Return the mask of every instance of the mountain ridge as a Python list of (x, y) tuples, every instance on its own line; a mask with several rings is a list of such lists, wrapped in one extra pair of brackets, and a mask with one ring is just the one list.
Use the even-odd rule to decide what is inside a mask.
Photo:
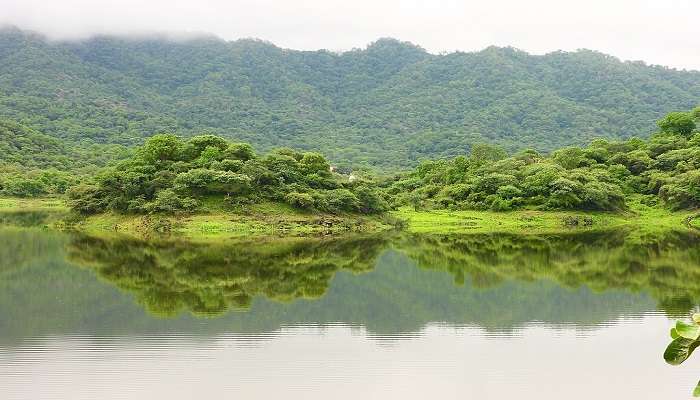
[(414, 165), (422, 158), (450, 157), (467, 152), (474, 142), (498, 143), (510, 151), (532, 147), (544, 152), (566, 145), (584, 145), (595, 137), (622, 138), (649, 135), (654, 129), (654, 121), (670, 111), (689, 109), (700, 103), (700, 71), (689, 71), (629, 62), (591, 50), (531, 55), (518, 49), (492, 46), (478, 52), (432, 54), (411, 43), (383, 37), (364, 48), (342, 52), (289, 50), (257, 39), (222, 40), (211, 36), (186, 40), (127, 38), (102, 36), (80, 41), (58, 42), (17, 29), (0, 30), (0, 118), (13, 120), (73, 146), (98, 143), (134, 146), (155, 133), (172, 132), (186, 136), (208, 132), (251, 143), (264, 150), (280, 145), (321, 151), (340, 164), (396, 170)]
[(304, 53), (325, 52), (337, 55), (341, 55), (345, 53), (363, 51), (374, 48), (379, 44), (389, 43), (405, 45), (416, 48), (429, 55), (436, 56), (441, 56), (453, 54), (466, 54), (503, 50), (519, 52), (535, 57), (544, 57), (561, 53), (567, 54), (581, 52), (587, 52), (596, 53), (606, 57), (612, 58), (620, 62), (683, 72), (700, 72), (700, 70), (689, 68), (681, 68), (651, 63), (641, 60), (623, 59), (617, 56), (605, 53), (597, 50), (584, 47), (571, 51), (559, 49), (537, 54), (531, 53), (517, 47), (509, 45), (504, 46), (490, 45), (478, 50), (460, 50), (433, 52), (427, 50), (419, 45), (407, 40), (403, 40), (388, 36), (383, 36), (363, 46), (347, 49), (333, 50), (328, 48), (306, 49), (300, 49), (278, 46), (273, 42), (265, 39), (253, 37), (242, 37), (235, 39), (226, 39), (209, 32), (165, 31), (147, 31), (130, 34), (99, 33), (73, 38), (52, 39), (49, 35), (36, 31), (8, 24), (0, 24), (0, 35), (17, 34), (33, 37), (51, 43), (61, 44), (78, 43), (100, 39), (113, 39), (136, 42), (143, 41), (161, 41), (177, 43), (202, 42), (234, 43), (241, 42), (258, 43), (271, 46), (281, 50)]

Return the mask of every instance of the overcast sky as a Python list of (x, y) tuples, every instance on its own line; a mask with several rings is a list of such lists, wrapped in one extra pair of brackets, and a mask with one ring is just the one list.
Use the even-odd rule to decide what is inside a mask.
[(225, 39), (253, 37), (267, 40), (285, 48), (345, 50), (364, 46), (380, 37), (392, 37), (413, 42), (432, 52), (462, 50), (466, 51), (479, 50), (490, 45), (512, 46), (537, 54), (558, 50), (594, 49), (628, 60), (638, 60), (680, 68), (700, 70), (700, 0), (429, 0), (178, 0), (0, 0), (0, 22), (42, 32), (59, 39), (82, 38), (97, 33), (116, 34), (154, 32), (209, 32)]

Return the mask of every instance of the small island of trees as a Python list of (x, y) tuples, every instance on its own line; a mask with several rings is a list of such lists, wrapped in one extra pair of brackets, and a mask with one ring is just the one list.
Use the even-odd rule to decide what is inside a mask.
[(277, 149), (263, 156), (257, 156), (253, 148), (247, 143), (233, 143), (213, 135), (201, 135), (185, 140), (169, 133), (150, 137), (144, 145), (138, 148), (132, 157), (100, 172), (91, 183), (84, 183), (71, 188), (68, 193), (71, 207), (84, 215), (110, 211), (121, 213), (170, 213), (196, 210), (201, 204), (202, 199), (212, 196), (223, 197), (227, 203), (235, 205), (264, 201), (283, 202), (300, 209), (333, 213), (345, 212), (371, 214), (383, 212), (388, 209), (388, 203), (374, 182), (367, 179), (354, 179), (333, 172), (329, 162), (320, 153), (302, 152), (286, 148)]

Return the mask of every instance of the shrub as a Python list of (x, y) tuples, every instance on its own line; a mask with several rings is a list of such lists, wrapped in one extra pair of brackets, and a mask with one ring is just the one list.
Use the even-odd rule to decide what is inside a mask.
[(166, 189), (160, 191), (156, 194), (155, 199), (144, 206), (145, 210), (151, 213), (157, 212), (164, 213), (174, 213), (180, 211), (190, 211), (195, 209), (198, 205), (197, 201), (188, 197), (180, 197), (173, 189)]
[(669, 205), (672, 209), (684, 209), (700, 207), (700, 171), (690, 171), (670, 179), (668, 183), (660, 188), (659, 193), (660, 198)]
[(356, 196), (359, 202), (359, 210), (363, 213), (370, 214), (383, 212), (389, 209), (389, 204), (380, 194), (377, 190), (366, 185), (361, 185), (355, 189)]
[(289, 192), (285, 197), (285, 201), (292, 206), (297, 208), (304, 209), (312, 209), (315, 203), (314, 198), (311, 194), (305, 193), (293, 192)]
[(68, 203), (71, 208), (76, 211), (83, 214), (93, 214), (105, 211), (107, 208), (108, 202), (102, 191), (97, 186), (93, 185), (82, 184), (70, 188), (67, 193), (68, 197)]
[(10, 196), (25, 197), (37, 197), (48, 193), (47, 189), (44, 183), (38, 180), (25, 178), (18, 178), (7, 179), (3, 184), (3, 193)]
[(325, 197), (326, 211), (333, 212), (338, 212), (345, 211), (347, 212), (358, 211), (360, 203), (356, 195), (346, 189), (336, 189), (327, 191)]

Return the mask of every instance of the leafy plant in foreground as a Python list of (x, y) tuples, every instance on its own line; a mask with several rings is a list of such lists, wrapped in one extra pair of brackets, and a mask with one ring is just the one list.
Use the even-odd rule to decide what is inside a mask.
[[(691, 323), (687, 323), (683, 321), (677, 321), (675, 327), (671, 329), (670, 334), (671, 338), (673, 339), (664, 352), (664, 358), (666, 362), (672, 365), (679, 365), (688, 359), (697, 347), (700, 346), (700, 313), (693, 314)], [(700, 383), (699, 381), (693, 392), (693, 397), (700, 397)]]

